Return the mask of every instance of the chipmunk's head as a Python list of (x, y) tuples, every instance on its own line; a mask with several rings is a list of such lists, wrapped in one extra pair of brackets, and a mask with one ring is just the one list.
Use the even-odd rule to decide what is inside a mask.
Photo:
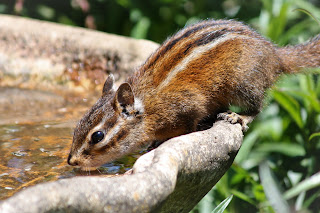
[(75, 128), (71, 150), (68, 159), (68, 164), (73, 166), (88, 167), (97, 167), (131, 152), (138, 148), (140, 144), (146, 141), (143, 120), (144, 118), (143, 113), (144, 113), (141, 101), (134, 97), (133, 91), (128, 83), (122, 83), (116, 92), (113, 88), (114, 80), (112, 76), (109, 76), (104, 85), (102, 95), (94, 105), (83, 117)]

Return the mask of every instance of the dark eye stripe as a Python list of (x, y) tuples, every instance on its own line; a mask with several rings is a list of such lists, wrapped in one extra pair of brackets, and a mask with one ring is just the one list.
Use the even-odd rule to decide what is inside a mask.
[(117, 141), (118, 141), (125, 137), (129, 134), (129, 131), (127, 131), (123, 129), (124, 130), (119, 131), (117, 135), (115, 136), (116, 140)]
[(114, 116), (112, 117), (106, 121), (103, 127), (107, 133), (112, 127), (114, 127), (117, 122), (117, 116)]

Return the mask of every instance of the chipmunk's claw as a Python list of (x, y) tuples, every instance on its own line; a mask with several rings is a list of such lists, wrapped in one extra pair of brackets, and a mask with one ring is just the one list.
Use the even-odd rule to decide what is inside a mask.
[(249, 129), (248, 125), (253, 119), (253, 117), (251, 116), (244, 115), (240, 115), (231, 111), (226, 111), (228, 112), (220, 113), (218, 114), (217, 119), (220, 120), (224, 120), (230, 122), (231, 124), (235, 124), (237, 123), (241, 124), (242, 128), (242, 131), (245, 132)]

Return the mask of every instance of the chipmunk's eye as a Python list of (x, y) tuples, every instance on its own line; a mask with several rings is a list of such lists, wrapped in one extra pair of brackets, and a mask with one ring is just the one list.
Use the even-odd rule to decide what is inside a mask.
[(91, 136), (91, 143), (94, 144), (95, 144), (101, 141), (101, 139), (102, 141), (104, 137), (104, 133), (101, 131), (98, 131), (94, 132)]

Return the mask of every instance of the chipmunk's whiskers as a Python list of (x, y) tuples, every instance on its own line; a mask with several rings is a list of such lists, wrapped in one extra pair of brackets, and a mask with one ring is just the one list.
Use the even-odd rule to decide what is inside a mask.
[(95, 169), (101, 174), (103, 173), (98, 169), (100, 168)]

